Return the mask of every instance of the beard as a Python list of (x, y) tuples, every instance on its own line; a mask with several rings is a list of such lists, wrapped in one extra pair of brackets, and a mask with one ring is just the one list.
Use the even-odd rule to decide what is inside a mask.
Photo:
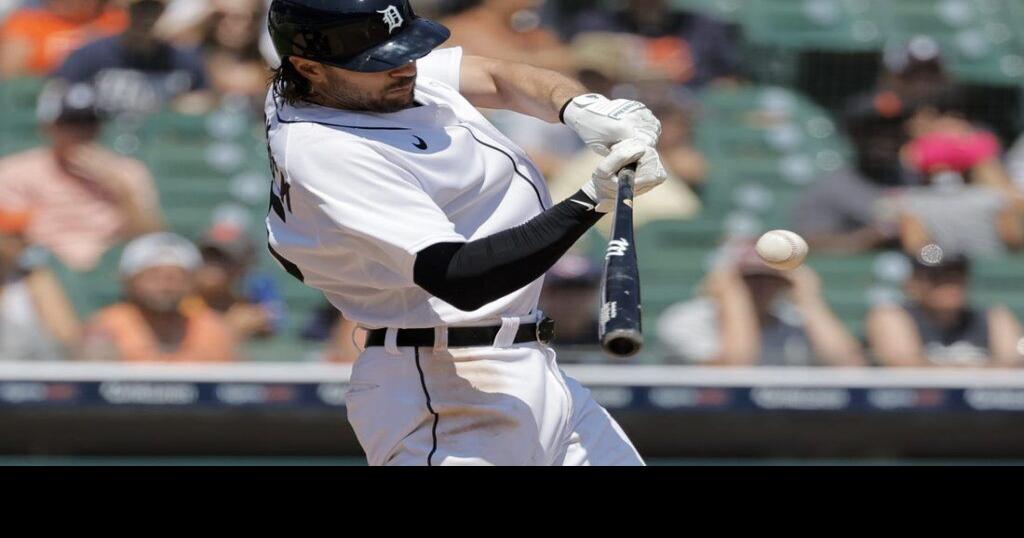
[(185, 296), (166, 296), (137, 294), (132, 299), (135, 304), (142, 309), (151, 312), (161, 314), (166, 314), (178, 311), (178, 309)]
[[(343, 78), (329, 72), (327, 76), (330, 83), (329, 87), (318, 92), (328, 106), (348, 110), (383, 113), (390, 113), (399, 111), (411, 106), (413, 102), (416, 76), (402, 78), (389, 85), (382, 90), (371, 92), (350, 83)], [(408, 86), (407, 90), (397, 90)]]

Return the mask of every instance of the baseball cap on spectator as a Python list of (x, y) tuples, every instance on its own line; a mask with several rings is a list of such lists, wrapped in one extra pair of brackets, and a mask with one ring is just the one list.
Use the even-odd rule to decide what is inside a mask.
[(578, 254), (570, 253), (565, 255), (550, 268), (545, 277), (545, 284), (551, 287), (564, 288), (590, 287), (598, 283), (602, 274), (602, 267), (590, 258)]
[(201, 262), (201, 257), (198, 249), (188, 240), (176, 234), (167, 232), (158, 232), (145, 235), (132, 240), (125, 248), (120, 259), (119, 272), (122, 278), (129, 278), (149, 268), (160, 266), (177, 266), (191, 272), (198, 268)]
[(248, 263), (254, 259), (256, 254), (255, 247), (250, 237), (245, 233), (245, 229), (230, 222), (217, 222), (204, 235), (199, 244), (199, 249), (204, 259), (217, 258), (223, 259), (232, 264), (240, 265)]
[(37, 118), (40, 123), (47, 124), (97, 124), (102, 120), (97, 104), (97, 94), (93, 86), (87, 83), (76, 83), (68, 85), (58, 81), (47, 85), (41, 93), (37, 103)]
[(943, 68), (943, 63), (940, 44), (933, 38), (925, 35), (916, 35), (903, 42), (896, 42), (885, 49), (883, 56), (883, 62), (886, 68), (890, 72), (901, 75), (919, 71), (926, 71), (941, 72)]
[(932, 280), (951, 273), (968, 274), (971, 266), (969, 258), (959, 253), (944, 253), (939, 249), (933, 248), (930, 252), (917, 256), (910, 256), (913, 274)]

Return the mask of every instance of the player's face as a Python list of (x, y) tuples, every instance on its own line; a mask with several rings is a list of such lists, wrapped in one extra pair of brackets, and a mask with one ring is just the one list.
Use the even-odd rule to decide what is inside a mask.
[(404, 66), (387, 71), (374, 73), (365, 73), (346, 70), (330, 66), (324, 66), (323, 83), (318, 84), (316, 80), (312, 80), (315, 91), (328, 98), (332, 106), (342, 109), (385, 113), (394, 112), (407, 108), (413, 104), (414, 87), (417, 73), (415, 62), (410, 62)]

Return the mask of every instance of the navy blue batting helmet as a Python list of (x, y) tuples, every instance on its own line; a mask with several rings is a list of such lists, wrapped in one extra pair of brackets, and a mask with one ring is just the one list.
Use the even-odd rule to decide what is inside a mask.
[(291, 55), (354, 71), (377, 72), (392, 69), (424, 56), (450, 37), (450, 31), (441, 24), (416, 15), (408, 0), (273, 0), (269, 11), (268, 26), (276, 50), (283, 63)]

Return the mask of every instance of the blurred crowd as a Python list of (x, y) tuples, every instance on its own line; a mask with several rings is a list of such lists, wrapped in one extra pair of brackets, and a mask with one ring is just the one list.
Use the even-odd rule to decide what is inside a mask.
[[(258, 269), (258, 248), (240, 223), (216, 220), (197, 242), (167, 230), (152, 173), (142, 161), (102, 146), (99, 134), (111, 117), (168, 110), (194, 115), (206, 114), (228, 99), (248, 103), (253, 122), (260, 122), (270, 71), (278, 61), (266, 34), (267, 0), (0, 0), (0, 79), (46, 78), (37, 113), (45, 146), (0, 157), (0, 358), (148, 361), (244, 361), (244, 345), (282, 334), (289, 313), (273, 278)], [(648, 325), (656, 326), (664, 361), (710, 365), (934, 366), (1017, 366), (1024, 358), (1024, 335), (1016, 315), (1005, 306), (975, 307), (969, 283), (972, 266), (1024, 248), (1024, 139), (1005, 125), (992, 125), (992, 96), (962, 88), (946, 69), (938, 42), (918, 35), (884, 51), (873, 83), (841, 95), (808, 95), (826, 106), (853, 149), (853, 163), (820, 177), (801, 192), (792, 209), (790, 228), (804, 236), (815, 253), (901, 252), (907, 268), (900, 298), (877, 302), (865, 317), (863, 334), (852, 334), (825, 300), (823, 279), (808, 265), (786, 273), (768, 267), (755, 255), (750, 238), (725, 235), (693, 297), (670, 306)], [(741, 27), (663, 0), (413, 0), (417, 12), (440, 20), (453, 31), (447, 46), (461, 46), (469, 53), (525, 62), (570, 74), (607, 97), (641, 99), (664, 124), (658, 149), (671, 177), (658, 195), (636, 206), (637, 227), (654, 220), (686, 220), (700, 217), (711, 165), (693, 141), (702, 90), (750, 85), (743, 60)], [(541, 307), (558, 322), (555, 345), (564, 350), (595, 348), (601, 263), (579, 250), (570, 253), (547, 274)], [(486, 111), (491, 120), (531, 155), (548, 179), (555, 199), (567, 196), (599, 160), (566, 127), (508, 112)], [(122, 300), (93, 312), (77, 313), (47, 261), (53, 258), (72, 271), (90, 271), (110, 249), (122, 248), (115, 278), (121, 283)], [(308, 314), (295, 336), (324, 345), (321, 360), (347, 362), (359, 353), (360, 331), (325, 301), (322, 308)]]

